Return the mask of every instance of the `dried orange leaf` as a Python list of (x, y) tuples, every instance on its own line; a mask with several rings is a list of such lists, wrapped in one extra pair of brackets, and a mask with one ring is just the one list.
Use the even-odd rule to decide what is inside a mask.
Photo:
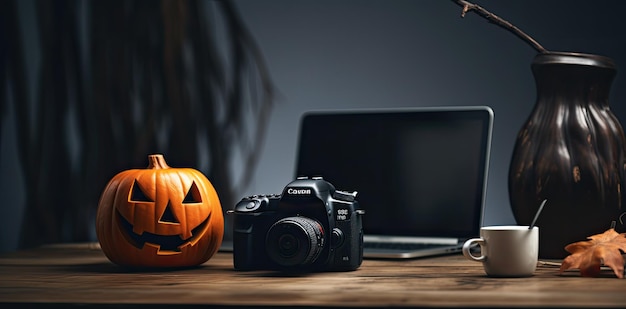
[(599, 274), (602, 266), (610, 267), (618, 278), (624, 278), (624, 261), (622, 253), (626, 253), (626, 233), (618, 233), (612, 228), (603, 233), (591, 236), (585, 241), (581, 241), (569, 244), (564, 249), (571, 254), (564, 259), (560, 268), (560, 272), (571, 269), (579, 269), (582, 276), (587, 277), (594, 277)]

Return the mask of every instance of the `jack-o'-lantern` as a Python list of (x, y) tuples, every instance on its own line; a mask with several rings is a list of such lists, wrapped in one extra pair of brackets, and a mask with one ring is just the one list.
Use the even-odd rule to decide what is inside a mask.
[(199, 265), (211, 258), (217, 251), (221, 244), (224, 233), (224, 219), (218, 195), (209, 180), (200, 172), (191, 168), (170, 168), (161, 154), (149, 155), (149, 166), (145, 169), (134, 169), (123, 171), (113, 177), (106, 186), (100, 198), (96, 219), (96, 231), (102, 250), (111, 261), (119, 265), (133, 267), (182, 267)]

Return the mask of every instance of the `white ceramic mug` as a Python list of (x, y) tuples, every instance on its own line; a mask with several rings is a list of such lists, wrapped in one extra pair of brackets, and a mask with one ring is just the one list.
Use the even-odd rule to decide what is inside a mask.
[[(487, 226), (480, 229), (480, 238), (474, 238), (466, 241), (462, 249), (463, 255), (470, 260), (481, 262), (487, 275), (495, 277), (525, 277), (532, 276), (535, 272), (538, 260), (539, 234), (539, 230), (536, 226), (531, 229), (527, 226)], [(474, 244), (480, 245), (480, 255), (476, 256), (470, 250)]]

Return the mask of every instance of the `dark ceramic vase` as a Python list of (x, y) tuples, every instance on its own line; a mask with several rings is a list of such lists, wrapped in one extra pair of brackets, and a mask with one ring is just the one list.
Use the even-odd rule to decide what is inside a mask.
[(518, 224), (527, 225), (531, 223), (535, 213), (543, 200), (548, 200), (536, 223), (540, 230), (540, 245), (539, 254), (541, 258), (563, 258), (569, 254), (563, 249), (567, 244), (585, 239), (589, 236), (603, 232), (610, 228), (613, 221), (618, 221), (621, 214), (625, 211), (621, 196), (624, 191), (625, 163), (625, 139), (622, 127), (609, 107), (609, 94), (611, 85), (617, 69), (612, 59), (603, 56), (575, 53), (550, 52), (536, 55), (531, 67), (536, 82), (537, 96), (533, 111), (519, 132), (513, 154), (509, 172), (509, 195), (513, 214)]

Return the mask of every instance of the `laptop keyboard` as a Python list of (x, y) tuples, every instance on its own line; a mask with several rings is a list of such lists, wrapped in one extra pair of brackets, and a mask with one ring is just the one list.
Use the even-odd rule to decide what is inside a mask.
[(415, 250), (435, 248), (449, 246), (451, 245), (447, 244), (421, 243), (399, 243), (377, 242), (364, 242), (364, 248), (369, 249), (374, 249), (397, 250)]

